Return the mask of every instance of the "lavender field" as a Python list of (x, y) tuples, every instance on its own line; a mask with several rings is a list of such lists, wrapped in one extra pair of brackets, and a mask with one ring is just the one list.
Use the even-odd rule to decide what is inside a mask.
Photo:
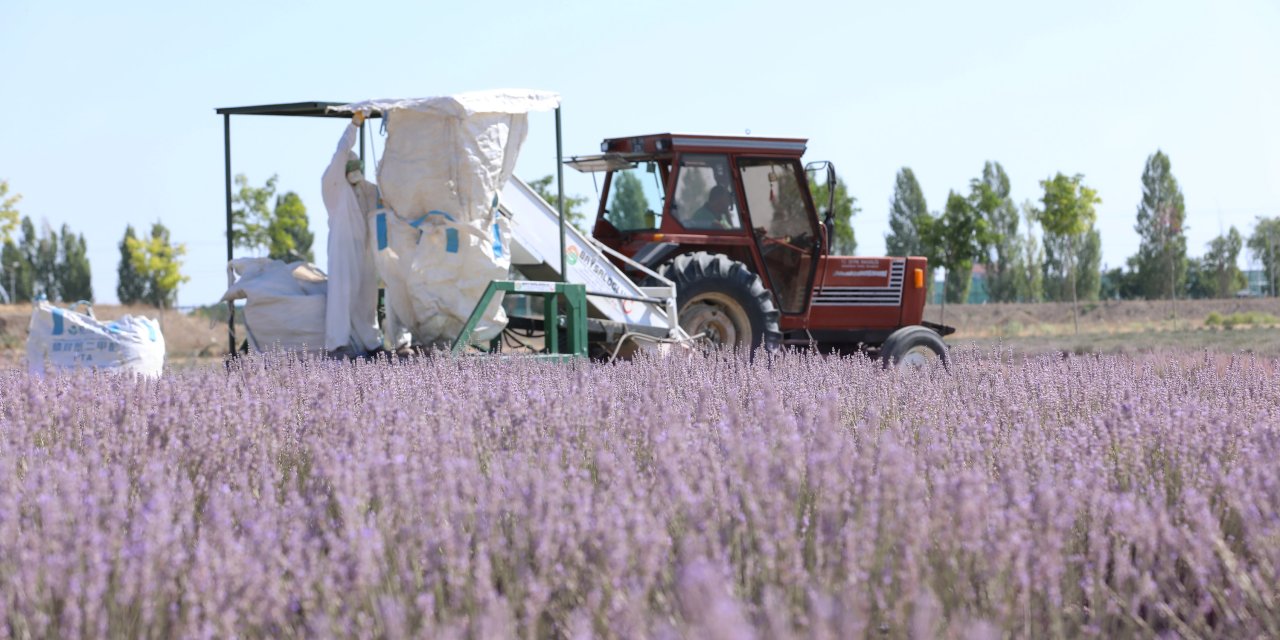
[(152, 383), (86, 374), (33, 378), (14, 370), (0, 375), (0, 635), (16, 637), (495, 637), (750, 638), (1153, 636), (1277, 637), (1280, 628), (1280, 374), (1271, 360), (1183, 354), (1026, 359), (971, 349), (957, 352), (951, 371), (885, 372), (874, 361), (793, 355), (751, 363), (727, 354), (601, 365), (439, 358), (400, 364), (300, 362), (277, 358), (172, 373)]

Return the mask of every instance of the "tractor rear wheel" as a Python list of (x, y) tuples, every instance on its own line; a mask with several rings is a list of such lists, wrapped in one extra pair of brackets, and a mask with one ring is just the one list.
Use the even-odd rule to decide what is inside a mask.
[(752, 350), (763, 347), (767, 350), (775, 350), (782, 339), (778, 323), (780, 314), (769, 291), (765, 289), (760, 278), (745, 265), (722, 254), (696, 252), (679, 256), (661, 267), (660, 273), (676, 285), (680, 326), (691, 336), (702, 335), (705, 342), (731, 348), (742, 347)]
[(921, 368), (936, 363), (941, 363), (944, 367), (948, 365), (947, 347), (941, 336), (934, 330), (924, 326), (914, 325), (898, 329), (889, 336), (881, 347), (880, 352), (884, 367)]

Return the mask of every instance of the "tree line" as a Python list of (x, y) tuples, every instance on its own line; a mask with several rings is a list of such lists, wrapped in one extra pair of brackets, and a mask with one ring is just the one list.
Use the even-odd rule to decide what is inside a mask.
[[(9, 302), (28, 302), (42, 298), (69, 302), (94, 299), (86, 241), (83, 234), (74, 234), (65, 223), (58, 232), (45, 224), (39, 230), (29, 217), (21, 215), (17, 207), (22, 197), (17, 194), (10, 195), (7, 181), (0, 180), (0, 275), (0, 286)], [(313, 240), (305, 205), (294, 191), (276, 196), (277, 176), (271, 176), (262, 187), (254, 187), (242, 173), (234, 178), (238, 189), (234, 197), (232, 240), (235, 246), (265, 252), (273, 259), (314, 261)], [(128, 225), (118, 245), (120, 257), (117, 267), (117, 297), (121, 304), (144, 304), (159, 307), (176, 306), (178, 286), (190, 279), (181, 272), (186, 245), (172, 242), (168, 228), (157, 220), (145, 234)]]
[[(0, 180), (0, 271), (0, 288), (5, 289), (7, 302), (29, 302), (41, 299), (69, 302), (94, 300), (90, 263), (87, 254), (87, 243), (83, 233), (74, 233), (65, 223), (56, 231), (46, 222), (38, 229), (30, 217), (21, 215), (16, 205), (22, 199), (19, 194), (10, 195), (7, 181)], [(190, 278), (181, 274), (182, 257), (185, 253), (185, 245), (171, 241), (168, 229), (158, 221), (152, 225), (148, 237), (139, 237), (130, 224), (119, 245), (121, 254), (117, 295), (122, 304), (146, 304), (172, 307), (176, 302), (177, 286)]]
[(920, 255), (930, 258), (930, 264), (945, 269), (944, 300), (961, 303), (968, 299), (974, 265), (982, 264), (989, 297), (992, 302), (1080, 301), (1103, 298), (1150, 299), (1231, 297), (1247, 285), (1237, 260), (1246, 245), (1267, 273), (1269, 295), (1275, 295), (1280, 276), (1277, 250), (1280, 246), (1280, 218), (1260, 217), (1247, 240), (1234, 226), (1207, 243), (1205, 252), (1198, 258), (1188, 256), (1184, 197), (1166, 154), (1158, 150), (1147, 159), (1142, 175), (1143, 195), (1137, 207), (1134, 228), (1140, 239), (1139, 251), (1121, 266), (1102, 271), (1100, 234), (1095, 226), (1100, 195), (1083, 182), (1083, 176), (1059, 173), (1040, 182), (1040, 200), (1014, 205), (1006, 172), (998, 162), (985, 162), (981, 176), (971, 180), (967, 192), (950, 191), (942, 212), (930, 212), (915, 174), (908, 166), (898, 172), (890, 205), (890, 231), (885, 238), (888, 255)]
[[(952, 303), (967, 301), (975, 264), (984, 266), (989, 299), (994, 302), (1087, 301), (1103, 298), (1148, 299), (1230, 297), (1247, 285), (1237, 259), (1245, 247), (1263, 265), (1268, 296), (1280, 292), (1280, 217), (1260, 217), (1247, 238), (1234, 226), (1210, 241), (1201, 257), (1188, 257), (1184, 199), (1167, 155), (1158, 150), (1148, 158), (1142, 175), (1143, 191), (1134, 226), (1141, 239), (1139, 251), (1121, 266), (1102, 271), (1100, 234), (1095, 227), (1100, 196), (1083, 182), (1083, 176), (1059, 173), (1040, 182), (1042, 193), (1038, 201), (1013, 202), (1008, 175), (998, 162), (986, 161), (980, 176), (971, 180), (967, 190), (949, 192), (943, 210), (930, 212), (915, 173), (905, 166), (896, 175), (885, 242), (888, 255), (921, 255), (945, 270), (944, 299)], [(0, 179), (0, 285), (13, 301), (29, 301), (42, 296), (52, 300), (93, 300), (93, 292), (85, 238), (64, 224), (58, 231), (45, 224), (39, 229), (17, 210), (21, 195), (9, 195), (9, 183)], [(232, 244), (284, 261), (314, 261), (313, 240), (305, 205), (295, 191), (277, 195), (277, 175), (255, 188), (242, 173), (234, 179)], [(180, 272), (185, 245), (171, 242), (169, 230), (157, 220), (146, 235), (139, 235), (130, 224), (119, 244), (117, 297), (123, 304), (175, 305), (178, 285), (190, 279)], [(837, 181), (835, 253), (849, 255), (857, 249), (851, 218), (861, 210), (842, 179)], [(588, 226), (581, 197), (566, 196), (567, 218), (579, 228)], [(550, 175), (529, 183), (545, 199), (555, 205)], [(825, 185), (813, 187), (814, 202), (826, 205)]]

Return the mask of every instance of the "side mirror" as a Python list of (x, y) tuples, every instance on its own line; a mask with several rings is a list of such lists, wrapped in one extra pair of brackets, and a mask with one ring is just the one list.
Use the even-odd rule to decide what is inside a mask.
[(822, 227), (824, 232), (825, 241), (824, 246), (826, 253), (831, 254), (834, 240), (834, 217), (832, 208), (828, 208), (824, 216)]

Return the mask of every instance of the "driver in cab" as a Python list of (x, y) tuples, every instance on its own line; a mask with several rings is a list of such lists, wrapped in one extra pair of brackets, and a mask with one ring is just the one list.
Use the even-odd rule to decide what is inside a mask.
[(725, 187), (717, 185), (710, 189), (707, 201), (689, 218), (689, 226), (706, 229), (733, 229), (738, 227), (737, 222), (732, 215), (733, 197)]

